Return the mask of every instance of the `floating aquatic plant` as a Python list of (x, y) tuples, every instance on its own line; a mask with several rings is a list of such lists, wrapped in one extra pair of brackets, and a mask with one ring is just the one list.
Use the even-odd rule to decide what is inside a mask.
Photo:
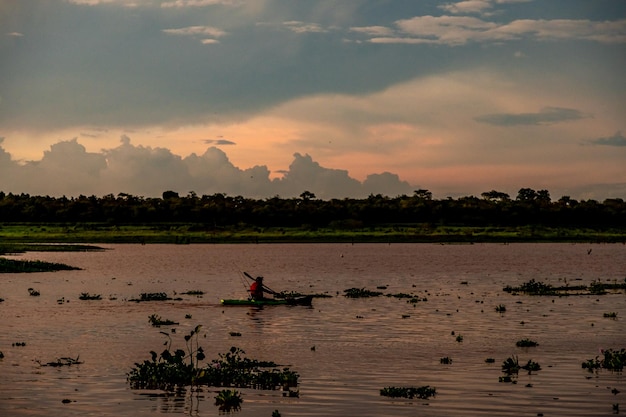
[(416, 387), (395, 387), (386, 387), (380, 390), (380, 395), (395, 398), (407, 398), (411, 399), (415, 398), (424, 399), (428, 399), (436, 395), (436, 388), (428, 386)]
[(444, 357), (440, 358), (440, 363), (443, 364), (451, 364), (452, 362), (452, 358), (448, 357)]
[(607, 318), (611, 318), (613, 319), (617, 318), (617, 313), (615, 312), (611, 312), (609, 313), (605, 313), (604, 312), (603, 317)]
[(240, 394), (237, 390), (225, 389), (220, 391), (218, 395), (215, 398), (215, 405), (219, 406), (219, 410), (223, 412), (230, 412), (240, 410), (243, 400)]
[(597, 356), (593, 359), (590, 359), (582, 363), (582, 368), (590, 370), (590, 371), (600, 369), (606, 369), (614, 371), (622, 371), (626, 363), (626, 349), (622, 348), (621, 350), (617, 350), (609, 349), (601, 351), (603, 357)]
[(505, 360), (502, 365), (502, 371), (508, 374), (516, 374), (519, 372), (520, 368), (518, 357), (514, 355)]
[(518, 287), (507, 286), (502, 289), (507, 292), (520, 292), (525, 293), (531, 295), (554, 295), (555, 291), (552, 285), (537, 281), (533, 279), (529, 281), (524, 283)]
[(85, 362), (80, 361), (79, 356), (75, 358), (67, 357), (65, 357), (59, 358), (55, 361), (45, 363), (41, 363), (41, 362), (37, 360), (36, 362), (40, 364), (40, 366), (60, 367), (65, 366), (69, 366), (82, 364)]
[(524, 365), (520, 366), (518, 358), (515, 354), (505, 360), (502, 365), (502, 371), (508, 375), (518, 374), (520, 369), (528, 370), (529, 374), (530, 372), (542, 370), (540, 366), (537, 362), (530, 360)]
[(40, 296), (40, 292), (39, 291), (32, 288), (28, 288), (29, 295), (32, 296)]
[(344, 290), (344, 296), (350, 298), (364, 298), (381, 296), (383, 294), (382, 292), (366, 290), (365, 288), (352, 288)]
[(194, 295), (199, 297), (205, 294), (205, 292), (200, 290), (191, 290), (189, 291), (183, 292), (180, 294), (189, 295)]
[(571, 286), (567, 284), (563, 286), (554, 287), (554, 286), (532, 279), (517, 287), (507, 285), (503, 290), (510, 293), (524, 293), (530, 295), (546, 295), (550, 296), (559, 295), (569, 295), (576, 294), (581, 295), (585, 294), (600, 295), (608, 294), (608, 290), (620, 291), (618, 290), (626, 290), (626, 280), (622, 283), (603, 283), (599, 281), (594, 281), (588, 286), (585, 285)]
[(526, 338), (517, 341), (516, 344), (517, 347), (534, 347), (538, 346), (538, 343), (535, 341)]
[(2, 257), (0, 257), (0, 273), (20, 273), (43, 272), (47, 272), (65, 270), (79, 270), (80, 268), (58, 263), (53, 263), (41, 261), (10, 260)]
[(528, 360), (527, 364), (523, 366), (520, 367), (525, 370), (527, 370), (530, 374), (530, 372), (537, 371), (541, 370), (541, 366), (538, 363), (531, 360)]
[(87, 292), (83, 292), (79, 297), (80, 300), (101, 300), (102, 298), (100, 294), (95, 294), (93, 295)]
[(499, 305), (495, 307), (495, 309), (496, 312), (502, 313), (506, 312), (506, 306), (502, 304)]
[(159, 315), (153, 314), (148, 318), (151, 325), (157, 327), (171, 325), (178, 325), (179, 323), (173, 321), (168, 319), (162, 319)]
[(172, 391), (182, 389), (188, 386), (204, 385), (208, 386), (273, 390), (281, 387), (285, 392), (298, 385), (299, 375), (285, 367), (278, 371), (278, 364), (249, 359), (244, 356), (245, 352), (237, 347), (233, 347), (206, 366), (200, 366), (200, 362), (205, 359), (204, 350), (198, 345), (199, 325), (191, 333), (185, 336), (187, 351), (179, 349), (172, 352), (172, 339), (167, 333), (161, 332), (167, 336), (166, 348), (160, 355), (151, 350), (151, 359), (140, 363), (136, 363), (129, 373), (127, 378), (132, 389), (159, 389)]
[(141, 293), (139, 299), (130, 299), (129, 301), (139, 302), (156, 301), (163, 301), (174, 300), (179, 301), (183, 299), (179, 298), (175, 298), (175, 299), (169, 297), (166, 293), (162, 292), (158, 292), (156, 293)]

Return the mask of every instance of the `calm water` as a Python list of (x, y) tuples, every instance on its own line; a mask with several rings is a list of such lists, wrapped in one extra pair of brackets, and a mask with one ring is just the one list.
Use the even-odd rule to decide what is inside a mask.
[[(204, 327), (201, 342), (209, 361), (234, 345), (244, 349), (248, 357), (288, 365), (300, 374), (300, 398), (284, 398), (279, 391), (242, 390), (244, 402), (238, 416), (270, 416), (277, 408), (283, 416), (538, 416), (613, 416), (613, 404), (620, 404), (622, 413), (626, 413), (626, 381), (623, 374), (604, 370), (594, 374), (580, 368), (582, 362), (598, 355), (601, 348), (626, 349), (626, 295), (551, 297), (515, 296), (501, 291), (505, 285), (517, 285), (534, 278), (554, 285), (590, 283), (594, 279), (623, 281), (626, 276), (626, 245), (519, 244), (501, 245), (358, 244), (260, 245), (107, 245), (108, 251), (89, 253), (27, 253), (19, 258), (61, 262), (84, 268), (80, 271), (32, 274), (0, 274), (0, 350), (6, 355), (0, 362), (0, 416), (132, 416), (174, 414), (217, 416), (214, 387), (185, 397), (165, 396), (162, 392), (130, 390), (125, 376), (135, 363), (149, 358), (149, 350), (161, 351), (165, 338), (147, 319), (152, 313), (181, 323), (173, 334), (174, 348), (184, 347), (183, 336), (198, 323)], [(239, 270), (265, 276), (267, 285), (277, 290), (332, 294), (332, 298), (314, 299), (313, 307), (221, 307), (219, 299), (246, 297)], [(428, 299), (414, 306), (396, 298), (346, 299), (342, 290), (353, 287), (372, 289), (386, 285), (385, 293), (414, 293)], [(517, 384), (499, 382), (500, 364), (511, 355), (518, 355), (520, 362), (537, 361), (543, 369), (531, 375), (521, 371)], [(382, 398), (378, 390), (388, 386), (424, 386), (436, 387), (437, 395), (429, 401)], [(127, 300), (146, 292), (180, 293), (192, 290), (205, 291), (203, 298), (182, 295), (183, 301), (134, 303)], [(59, 357), (79, 357), (85, 364), (58, 368), (39, 366)], [(516, 348), (515, 342), (526, 337), (539, 342), (538, 348)], [(103, 295), (101, 301), (79, 301), (81, 292)], [(29, 297), (28, 287), (41, 291), (41, 297)], [(499, 303), (507, 306), (504, 315), (494, 311)], [(602, 317), (607, 312), (617, 312), (617, 320)], [(441, 365), (441, 357), (453, 358), (450, 365)], [(231, 330), (242, 333), (242, 337), (230, 337)], [(484, 363), (488, 356), (496, 360), (493, 364)], [(25, 341), (26, 346), (11, 346)]]

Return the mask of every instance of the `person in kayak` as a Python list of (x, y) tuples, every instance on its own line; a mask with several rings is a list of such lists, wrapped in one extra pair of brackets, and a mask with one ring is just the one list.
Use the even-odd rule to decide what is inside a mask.
[(250, 287), (250, 294), (252, 299), (255, 300), (262, 300), (265, 298), (264, 295), (263, 276), (258, 276), (252, 283)]

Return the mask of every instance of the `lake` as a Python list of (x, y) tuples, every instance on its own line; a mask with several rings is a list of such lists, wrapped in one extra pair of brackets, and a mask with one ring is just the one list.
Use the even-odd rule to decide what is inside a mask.
[[(593, 281), (623, 282), (626, 277), (626, 244), (522, 244), (457, 245), (410, 244), (104, 245), (105, 252), (29, 253), (9, 258), (33, 259), (70, 264), (83, 270), (48, 273), (0, 275), (0, 349), (0, 416), (141, 416), (164, 415), (219, 416), (214, 400), (219, 388), (210, 387), (176, 396), (157, 391), (131, 390), (125, 378), (134, 364), (150, 358), (150, 350), (161, 351), (169, 333), (175, 348), (184, 348), (183, 336), (197, 325), (202, 325), (200, 341), (209, 362), (236, 345), (251, 359), (274, 361), (300, 374), (299, 397), (284, 397), (280, 391), (240, 389), (244, 402), (235, 416), (271, 416), (276, 409), (284, 416), (611, 416), (617, 403), (626, 414), (626, 380), (623, 373), (603, 369), (591, 373), (580, 364), (599, 355), (602, 349), (626, 349), (626, 295), (535, 296), (507, 294), (502, 287), (516, 286), (533, 279), (554, 285), (587, 285)], [(265, 276), (265, 283), (275, 290), (332, 295), (328, 298), (314, 298), (312, 306), (223, 307), (220, 298), (246, 298), (246, 283), (240, 271)], [(419, 387), (427, 385), (436, 389), (436, 396), (426, 400), (382, 397), (379, 391), (386, 387)], [(521, 364), (531, 360), (542, 366), (538, 372), (521, 371), (514, 382), (500, 382), (502, 362), (515, 354)], [(396, 297), (347, 298), (342, 295), (348, 288), (363, 288), (388, 294), (411, 293), (423, 300), (413, 304)], [(133, 302), (141, 293), (165, 292), (179, 301)], [(79, 358), (82, 364), (62, 367), (41, 366), (62, 357)], [(147, 318), (155, 313), (180, 325), (154, 328)], [(516, 342), (527, 337), (540, 345), (528, 348), (516, 347)], [(79, 301), (80, 293), (101, 294), (103, 300)], [(29, 287), (41, 292), (39, 297), (29, 296)], [(181, 293), (203, 290), (201, 297)], [(500, 304), (507, 308), (503, 314), (495, 310)], [(443, 357), (451, 358), (451, 364), (441, 364)], [(607, 313), (617, 313), (617, 318), (603, 317)]]

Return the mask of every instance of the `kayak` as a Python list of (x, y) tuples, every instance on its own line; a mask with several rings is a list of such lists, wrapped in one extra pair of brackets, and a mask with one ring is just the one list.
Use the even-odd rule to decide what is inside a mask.
[(308, 296), (295, 297), (291, 298), (265, 299), (261, 300), (245, 299), (222, 299), (220, 304), (227, 306), (254, 306), (277, 305), (306, 305), (310, 306), (312, 303), (312, 296), (308, 295)]

